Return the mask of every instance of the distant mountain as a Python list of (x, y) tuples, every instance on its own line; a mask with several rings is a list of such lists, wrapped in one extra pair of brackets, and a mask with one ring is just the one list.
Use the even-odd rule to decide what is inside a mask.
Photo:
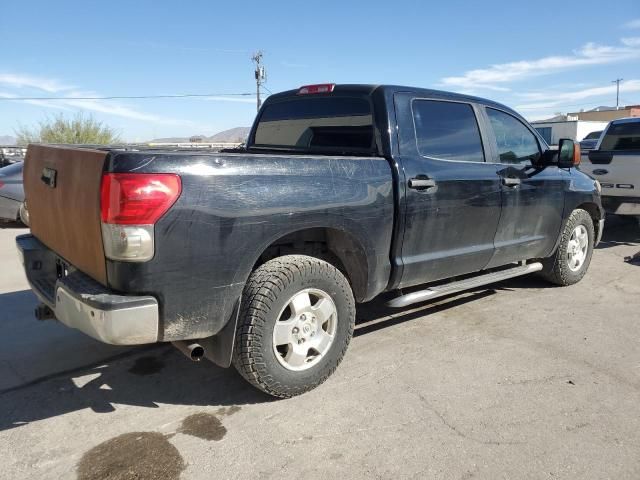
[(168, 137), (164, 138), (159, 138), (151, 140), (147, 143), (185, 143), (189, 142), (189, 138), (185, 137)]
[(234, 128), (217, 133), (206, 139), (205, 141), (212, 142), (224, 142), (237, 143), (244, 142), (248, 136), (250, 131), (250, 127), (236, 127)]
[(250, 127), (237, 127), (220, 132), (208, 137), (203, 135), (193, 135), (190, 137), (170, 137), (154, 139), (148, 143), (187, 143), (191, 141), (191, 139), (197, 138), (201, 139), (200, 142), (205, 143), (240, 143), (245, 141), (250, 131)]
[(4, 135), (0, 135), (0, 145), (15, 145), (16, 143), (16, 138), (12, 136)]

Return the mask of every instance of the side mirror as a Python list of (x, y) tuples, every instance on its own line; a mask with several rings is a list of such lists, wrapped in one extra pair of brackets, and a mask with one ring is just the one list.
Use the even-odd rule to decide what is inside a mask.
[(560, 168), (567, 168), (576, 167), (580, 164), (581, 156), (580, 147), (579, 143), (569, 139), (560, 139), (558, 149), (558, 159), (557, 166)]

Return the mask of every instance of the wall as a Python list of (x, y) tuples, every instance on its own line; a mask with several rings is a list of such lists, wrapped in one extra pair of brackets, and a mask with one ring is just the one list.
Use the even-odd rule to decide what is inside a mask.
[(540, 128), (551, 127), (551, 145), (557, 145), (560, 139), (567, 138), (579, 141), (583, 139), (588, 134), (593, 131), (602, 130), (607, 126), (608, 122), (594, 121), (566, 121), (562, 122), (533, 122), (531, 125), (535, 128)]
[(585, 138), (585, 136), (594, 131), (600, 131), (605, 129), (609, 122), (603, 121), (591, 121), (587, 122), (581, 121), (578, 122), (577, 135), (575, 139), (579, 141)]
[(577, 118), (578, 120), (599, 121), (603, 121), (608, 122), (615, 119), (631, 117), (640, 117), (640, 106), (633, 106), (625, 107), (618, 110), (594, 111), (581, 112), (567, 113), (568, 117), (573, 118)]
[(560, 138), (568, 138), (575, 139), (577, 131), (577, 122), (573, 121), (574, 122), (540, 122), (532, 123), (533, 128), (538, 128), (551, 127), (552, 131), (551, 136), (551, 145), (557, 145)]

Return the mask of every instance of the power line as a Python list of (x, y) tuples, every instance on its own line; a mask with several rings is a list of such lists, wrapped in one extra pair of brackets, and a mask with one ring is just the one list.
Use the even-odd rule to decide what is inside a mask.
[(104, 100), (127, 99), (151, 99), (174, 98), (212, 97), (231, 96), (254, 96), (254, 93), (209, 93), (205, 94), (183, 94), (161, 95), (143, 95), (121, 96), (85, 96), (51, 97), (0, 97), (0, 101), (4, 100), (11, 101), (47, 100)]

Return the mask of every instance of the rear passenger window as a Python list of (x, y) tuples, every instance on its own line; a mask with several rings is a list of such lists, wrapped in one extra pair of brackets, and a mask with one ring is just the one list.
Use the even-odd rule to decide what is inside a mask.
[(601, 143), (600, 150), (621, 151), (640, 150), (640, 122), (631, 122), (627, 123), (615, 123), (610, 125)]
[(490, 108), (486, 110), (496, 138), (499, 158), (500, 163), (518, 164), (529, 161), (534, 162), (540, 157), (540, 149), (535, 136), (521, 121), (510, 115), (501, 111)]
[(484, 162), (484, 156), (480, 134), (473, 108), (469, 104), (443, 101), (415, 100), (412, 104), (418, 152), (424, 156), (439, 159), (461, 161)]

